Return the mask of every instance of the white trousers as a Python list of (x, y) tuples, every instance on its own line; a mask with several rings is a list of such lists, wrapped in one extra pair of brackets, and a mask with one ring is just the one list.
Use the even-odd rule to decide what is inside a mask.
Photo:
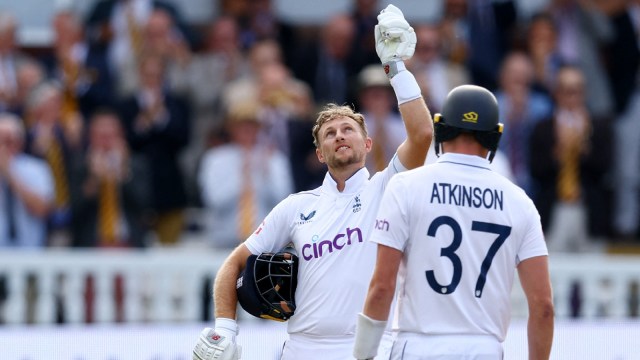
[(613, 161), (616, 184), (615, 189), (615, 210), (613, 223), (615, 230), (623, 234), (634, 234), (638, 231), (640, 215), (640, 124), (638, 117), (640, 110), (640, 90), (637, 90), (630, 100), (627, 111), (617, 119), (614, 126), (614, 157)]
[[(318, 336), (299, 334), (290, 334), (289, 338), (285, 343), (281, 360), (353, 360), (353, 350), (355, 339), (355, 335), (335, 336)], [(381, 341), (375, 360), (388, 360), (390, 355), (393, 344), (393, 336), (389, 333), (385, 333)]]
[(405, 334), (401, 333), (396, 340), (392, 349), (391, 360), (502, 360), (504, 355), (504, 351), (501, 343), (495, 337), (487, 335), (431, 335)]
[(553, 208), (548, 232), (546, 236), (549, 251), (554, 253), (571, 252), (583, 252), (589, 250), (590, 244), (587, 225), (587, 211), (584, 205), (580, 202), (574, 203), (567, 203), (557, 202)]

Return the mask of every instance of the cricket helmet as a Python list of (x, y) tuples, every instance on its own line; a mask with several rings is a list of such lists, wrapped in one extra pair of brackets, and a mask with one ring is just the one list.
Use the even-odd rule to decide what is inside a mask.
[(478, 142), (485, 148), (489, 150), (489, 161), (493, 161), (503, 129), (503, 124), (499, 123), (499, 113), (497, 99), (490, 91), (482, 87), (474, 85), (461, 85), (450, 91), (444, 103), (441, 113), (435, 114), (434, 118), (435, 140), (435, 152), (439, 156), (441, 143), (453, 139), (462, 133), (472, 133)]
[(263, 253), (259, 255), (251, 255), (247, 260), (246, 267), (237, 280), (236, 287), (239, 302), (243, 309), (252, 315), (261, 318), (279, 321), (286, 321), (293, 315), (296, 308), (295, 303), (295, 292), (297, 285), (298, 257), (293, 247), (287, 247), (275, 253)]

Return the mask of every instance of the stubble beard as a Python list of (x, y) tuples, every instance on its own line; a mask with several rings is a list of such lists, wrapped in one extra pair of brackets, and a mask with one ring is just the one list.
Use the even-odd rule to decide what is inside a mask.
[(334, 157), (329, 161), (328, 166), (332, 168), (337, 169), (345, 168), (351, 165), (361, 163), (365, 154), (355, 153), (350, 156), (346, 158), (342, 158)]

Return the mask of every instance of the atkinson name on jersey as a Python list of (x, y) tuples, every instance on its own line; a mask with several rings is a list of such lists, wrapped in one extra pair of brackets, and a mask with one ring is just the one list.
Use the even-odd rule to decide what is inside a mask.
[(499, 210), (503, 211), (503, 199), (504, 201), (503, 191), (494, 189), (446, 183), (433, 183), (430, 201), (431, 203), (444, 204), (476, 208), (482, 208)]

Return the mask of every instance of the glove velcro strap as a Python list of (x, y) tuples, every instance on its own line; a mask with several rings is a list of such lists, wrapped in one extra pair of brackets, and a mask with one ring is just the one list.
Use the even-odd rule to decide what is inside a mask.
[(385, 73), (389, 79), (391, 79), (400, 72), (407, 70), (403, 61), (398, 60), (396, 61), (390, 61), (382, 65), (385, 72)]
[(362, 313), (359, 313), (356, 325), (356, 336), (353, 354), (356, 359), (372, 359), (376, 356), (380, 341), (385, 330), (387, 321), (383, 321), (375, 320)]
[(397, 98), (398, 106), (404, 103), (421, 97), (421, 90), (414, 76), (411, 72), (407, 71), (399, 71), (390, 81)]

